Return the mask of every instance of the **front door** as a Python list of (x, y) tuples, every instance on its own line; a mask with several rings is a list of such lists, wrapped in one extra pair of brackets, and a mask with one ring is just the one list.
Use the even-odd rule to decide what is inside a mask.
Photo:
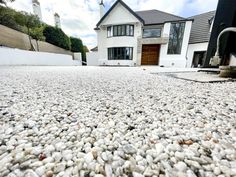
[(160, 45), (143, 45), (142, 48), (142, 54), (141, 65), (158, 65), (159, 63), (159, 57)]

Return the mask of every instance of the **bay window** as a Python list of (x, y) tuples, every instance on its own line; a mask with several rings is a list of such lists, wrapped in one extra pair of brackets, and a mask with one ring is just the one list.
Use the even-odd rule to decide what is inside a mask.
[(108, 48), (108, 60), (132, 60), (133, 58), (133, 48), (131, 47), (115, 47), (113, 48)]

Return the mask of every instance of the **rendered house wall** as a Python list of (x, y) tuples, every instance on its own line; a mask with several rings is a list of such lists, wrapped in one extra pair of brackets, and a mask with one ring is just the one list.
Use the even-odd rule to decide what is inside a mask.
[[(118, 4), (102, 23), (100, 26), (100, 30), (97, 31), (98, 35), (98, 41), (99, 61), (99, 65), (125, 65), (132, 66), (137, 65), (138, 59), (137, 43), (137, 39), (141, 37), (142, 33), (141, 28), (141, 24), (137, 18), (135, 17), (125, 8), (122, 5)], [(133, 60), (108, 60), (108, 48), (112, 48), (113, 47), (133, 47)], [(114, 25), (121, 25), (124, 24), (130, 24), (134, 25), (134, 36), (126, 36), (112, 37), (108, 38), (107, 35), (107, 26)]]
[[(188, 46), (190, 34), (192, 23), (192, 21), (187, 21), (185, 25), (185, 28), (183, 40), (181, 54), (168, 54), (168, 43), (163, 45), (161, 45), (160, 54), (160, 65), (167, 67), (186, 67), (186, 63)], [(166, 23), (164, 26), (163, 35), (169, 37), (170, 33), (170, 31), (171, 23)]]
[(194, 54), (194, 52), (203, 51), (207, 51), (208, 46), (208, 42), (204, 43), (199, 43), (193, 44), (189, 44), (188, 48), (187, 59), (187, 66), (189, 69), (192, 65)]

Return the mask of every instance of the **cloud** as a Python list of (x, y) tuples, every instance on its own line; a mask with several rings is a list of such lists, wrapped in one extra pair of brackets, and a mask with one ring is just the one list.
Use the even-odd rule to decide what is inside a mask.
[[(50, 25), (54, 25), (54, 18), (53, 14), (56, 12), (60, 15), (61, 19), (62, 28), (67, 34), (72, 36), (79, 37), (83, 40), (84, 44), (91, 48), (96, 46), (97, 40), (96, 33), (94, 30), (95, 25), (99, 20), (99, 0), (39, 0), (41, 4), (41, 8), (43, 17), (43, 21)], [(141, 10), (158, 9), (167, 12), (186, 17), (205, 12), (216, 9), (217, 0), (159, 0), (122, 0), (129, 5), (134, 11)], [(31, 13), (33, 12), (31, 2), (31, 0), (16, 0), (14, 3), (8, 4), (12, 7), (18, 10), (23, 10)], [(107, 11), (116, 0), (103, 0), (106, 6)]]

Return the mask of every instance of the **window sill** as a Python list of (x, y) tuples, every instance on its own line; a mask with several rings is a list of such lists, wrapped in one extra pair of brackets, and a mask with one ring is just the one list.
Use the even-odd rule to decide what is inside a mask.
[(111, 37), (107, 37), (107, 38), (111, 38), (124, 37), (135, 37), (133, 36), (112, 36)]

